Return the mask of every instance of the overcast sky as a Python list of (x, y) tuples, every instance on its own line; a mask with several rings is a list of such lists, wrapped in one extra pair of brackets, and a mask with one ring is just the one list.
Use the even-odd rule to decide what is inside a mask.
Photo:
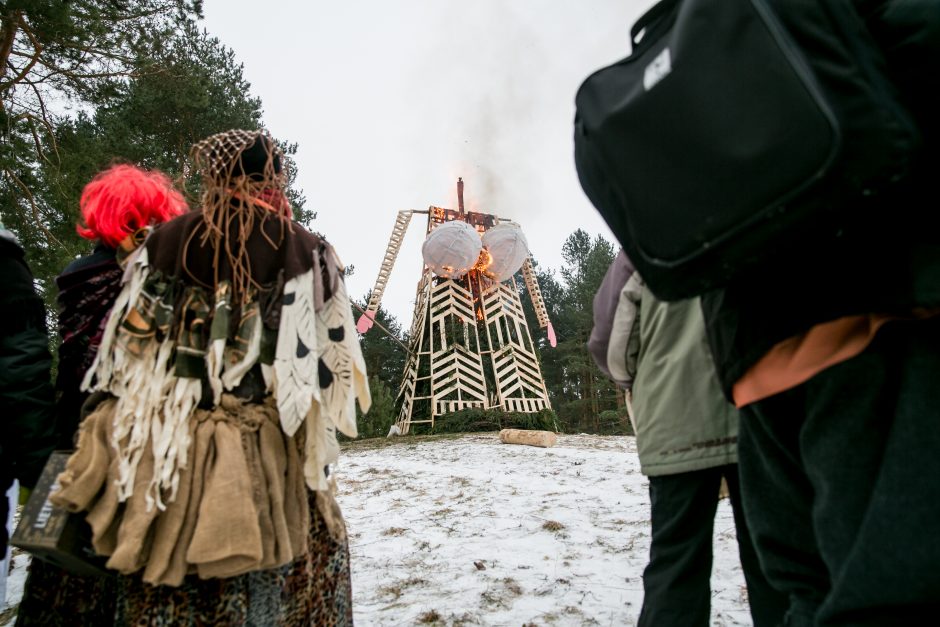
[[(307, 207), (319, 212), (312, 228), (323, 233), (355, 272), (348, 282), (350, 295), (360, 299), (374, 284), (398, 210), (456, 206), (456, 179), (464, 177), (466, 208), (514, 220), (521, 225), (535, 257), (543, 267), (560, 268), (562, 242), (577, 228), (616, 241), (579, 187), (573, 161), (572, 123), (576, 88), (589, 73), (629, 54), (629, 27), (654, 0), (346, 0), (342, 2), (204, 0), (205, 28), (236, 52), (254, 94), (263, 100), (265, 123), (275, 137), (298, 143), (298, 182), (307, 197)], [(411, 321), (416, 286), (423, 264), (420, 253), (427, 218), (419, 215), (413, 218), (382, 304), (407, 330)]]

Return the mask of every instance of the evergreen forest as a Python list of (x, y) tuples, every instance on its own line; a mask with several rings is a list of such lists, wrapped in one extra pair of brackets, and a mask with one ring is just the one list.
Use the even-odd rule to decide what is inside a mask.
[[(0, 0), (0, 221), (20, 239), (55, 328), (55, 277), (72, 258), (90, 252), (94, 245), (76, 234), (80, 190), (94, 175), (112, 163), (128, 162), (165, 171), (176, 181), (193, 205), (199, 197), (199, 182), (188, 167), (188, 148), (197, 140), (228, 128), (256, 128), (264, 126), (262, 101), (253, 95), (235, 53), (198, 25), (203, 11), (199, 0), (129, 0), (125, 2), (102, 2), (95, 0)], [(539, 351), (557, 428), (565, 432), (623, 433), (628, 430), (623, 396), (592, 363), (585, 346), (592, 328), (592, 298), (616, 252), (612, 243), (579, 230), (569, 235), (562, 249), (563, 267), (554, 269), (537, 266), (537, 277), (559, 342), (551, 349), (544, 333), (539, 333), (528, 294), (520, 295)], [(359, 421), (362, 437), (384, 436), (396, 415), (395, 402), (406, 354), (407, 324), (380, 308), (376, 319), (389, 333), (375, 329), (361, 338), (372, 390), (373, 410)], [(290, 180), (288, 195), (299, 222), (316, 231), (316, 212), (307, 207), (303, 192)], [(288, 158), (298, 150), (296, 144), (281, 144)], [(357, 304), (364, 308), (368, 294)]]

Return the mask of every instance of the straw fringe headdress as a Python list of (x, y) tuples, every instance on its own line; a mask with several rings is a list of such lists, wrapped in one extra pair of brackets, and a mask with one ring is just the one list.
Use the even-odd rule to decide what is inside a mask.
[[(202, 245), (209, 244), (213, 250), (215, 267), (219, 267), (220, 256), (225, 254), (232, 273), (231, 281), (233, 300), (240, 304), (249, 301), (252, 288), (260, 287), (252, 277), (245, 243), (255, 224), (255, 220), (280, 219), (282, 227), (278, 241), (267, 240), (275, 249), (283, 238), (284, 229), (290, 229), (291, 210), (283, 194), (287, 179), (284, 155), (267, 132), (263, 130), (250, 131), (233, 129), (207, 137), (194, 145), (191, 152), (195, 167), (202, 177), (203, 191), (201, 201), (202, 213), (206, 228), (199, 239)], [(218, 287), (219, 279), (216, 274), (213, 290)]]

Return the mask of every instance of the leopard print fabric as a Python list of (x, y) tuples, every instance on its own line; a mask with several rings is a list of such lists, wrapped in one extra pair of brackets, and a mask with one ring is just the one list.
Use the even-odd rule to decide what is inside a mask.
[(333, 540), (316, 507), (315, 493), (307, 490), (312, 522), (309, 531), (309, 551), (306, 555), (283, 567), (222, 579), (201, 580), (195, 575), (188, 576), (181, 587), (153, 586), (143, 583), (139, 576), (102, 579), (72, 575), (47, 564), (35, 561), (15, 625), (113, 625), (125, 627), (216, 626), (249, 627), (339, 627), (352, 625), (352, 600), (348, 543)]

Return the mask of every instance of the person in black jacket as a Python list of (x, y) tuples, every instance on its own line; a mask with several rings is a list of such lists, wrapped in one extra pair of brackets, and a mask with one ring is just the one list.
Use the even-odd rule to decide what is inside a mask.
[[(34, 486), (55, 443), (54, 428), (55, 417), (50, 372), (51, 363), (43, 302), (35, 292), (32, 274), (24, 259), (23, 250), (14, 236), (0, 224), (0, 274), (3, 278), (3, 288), (0, 292), (0, 404), (4, 416), (3, 427), (0, 431), (0, 496), (7, 491), (15, 478), (27, 491)], [(8, 513), (8, 500), (0, 497), (0, 554), (5, 554), (8, 540), (6, 524)]]
[[(773, 210), (799, 222), (799, 234), (764, 212), (713, 239), (707, 230), (721, 219), (688, 193), (689, 213), (699, 218), (701, 252), (730, 243), (752, 249), (737, 262), (715, 263), (711, 277), (721, 287), (701, 295), (709, 343), (724, 394), (741, 409), (738, 458), (744, 508), (763, 569), (772, 585), (791, 598), (785, 625), (882, 625), (935, 623), (940, 611), (940, 540), (936, 531), (940, 513), (940, 326), (940, 225), (935, 178), (940, 169), (940, 4), (935, 0), (855, 0), (716, 2), (709, 0), (663, 0), (647, 13), (647, 29), (634, 26), (633, 43), (649, 38), (665, 42), (654, 62), (628, 66), (643, 78), (643, 93), (683, 80), (712, 85), (687, 72), (678, 44), (700, 16), (696, 10), (721, 6), (752, 10), (814, 92), (839, 141), (826, 168), (811, 167), (816, 184), (796, 188), (771, 205), (754, 183), (731, 166), (715, 172), (723, 179), (716, 187), (701, 187), (694, 155), (733, 154), (748, 166), (770, 163), (760, 130), (810, 140), (815, 125), (803, 126), (798, 113), (763, 117), (764, 127), (721, 143), (720, 132), (702, 142), (696, 109), (719, 106), (711, 99), (684, 100), (677, 109), (693, 120), (681, 136), (668, 126), (647, 125), (652, 130), (639, 142), (653, 158), (629, 170), (652, 175), (626, 180), (617, 142), (591, 144), (591, 135), (626, 140), (625, 129), (644, 136), (632, 124), (654, 108), (624, 95), (633, 84), (610, 80), (608, 94), (625, 99), (612, 107), (590, 89), (579, 93), (579, 114), (597, 107), (595, 125), (576, 118), (576, 160), (585, 189), (622, 237), (641, 232), (652, 246), (634, 240), (650, 269), (659, 266), (662, 294), (688, 280), (688, 276), (664, 271), (679, 258), (668, 253), (669, 227), (654, 228), (650, 215), (629, 212), (649, 198), (657, 200), (664, 183), (698, 193), (743, 193), (709, 200)], [(769, 245), (745, 239), (757, 216), (784, 229)], [(742, 18), (731, 35), (745, 42), (756, 33)], [(656, 165), (672, 161), (676, 180), (664, 181)], [(754, 90), (743, 75), (735, 87)], [(776, 164), (755, 167), (772, 173)], [(800, 211), (813, 212), (800, 223)], [(696, 258), (708, 265), (707, 252)]]
[(772, 584), (792, 598), (786, 625), (883, 625), (932, 623), (940, 613), (940, 454), (940, 222), (934, 178), (940, 167), (936, 117), (940, 107), (940, 3), (884, 0), (855, 4), (882, 50), (903, 102), (917, 119), (924, 141), (916, 170), (889, 193), (867, 200), (864, 209), (877, 218), (844, 233), (823, 256), (795, 257), (736, 278), (729, 286), (702, 297), (709, 339), (725, 394), (742, 408), (739, 436), (739, 467), (746, 513), (764, 570)]
[[(76, 226), (79, 234), (95, 243), (94, 252), (71, 261), (56, 279), (59, 306), (58, 327), (60, 341), (56, 382), (55, 433), (56, 448), (72, 450), (81, 420), (93, 407), (96, 401), (80, 389), (82, 381), (97, 352), (108, 316), (120, 290), (124, 270), (121, 263), (138, 245), (150, 226), (161, 223), (188, 210), (185, 201), (166, 176), (158, 171), (146, 171), (128, 164), (117, 164), (100, 173), (84, 187), (80, 203), (82, 223)], [(15, 624), (22, 626), (58, 624), (93, 625), (114, 623), (117, 590), (113, 579), (74, 574), (46, 561), (32, 560)]]

